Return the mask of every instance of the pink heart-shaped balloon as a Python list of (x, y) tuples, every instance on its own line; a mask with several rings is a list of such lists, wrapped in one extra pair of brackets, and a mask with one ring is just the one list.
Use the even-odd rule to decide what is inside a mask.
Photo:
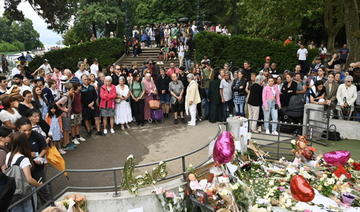
[(214, 161), (220, 164), (224, 164), (232, 161), (235, 150), (235, 147), (233, 137), (230, 132), (224, 131), (218, 137), (215, 143), (213, 153), (213, 157)]
[(350, 158), (351, 154), (349, 151), (339, 150), (338, 151), (334, 151), (330, 152), (324, 154), (323, 157), (326, 163), (327, 163), (334, 166), (343, 165), (347, 163), (347, 162)]

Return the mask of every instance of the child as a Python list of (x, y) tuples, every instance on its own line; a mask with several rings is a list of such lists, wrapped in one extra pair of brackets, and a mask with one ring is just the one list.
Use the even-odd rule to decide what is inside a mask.
[(51, 104), (49, 107), (49, 111), (47, 115), (46, 116), (45, 120), (50, 127), (48, 135), (51, 136), (53, 144), (55, 144), (55, 145), (61, 154), (66, 154), (66, 151), (63, 150), (60, 145), (60, 142), (63, 137), (62, 134), (63, 132), (62, 127), (62, 123), (61, 112), (58, 108), (56, 104)]
[(70, 137), (69, 139), (71, 128), (71, 109), (74, 92), (74, 88), (72, 84), (73, 83), (66, 83), (64, 87), (65, 87), (66, 93), (55, 103), (62, 112), (62, 123), (63, 135), (64, 139), (63, 140), (64, 150), (72, 150), (76, 148), (75, 144), (70, 143)]
[(72, 138), (72, 142), (77, 145), (81, 144), (80, 143), (80, 142), (84, 142), (86, 139), (81, 136), (80, 135), (80, 128), (82, 121), (82, 112), (81, 93), (81, 84), (79, 83), (75, 83), (73, 84), (74, 94), (72, 103), (71, 118), (71, 124)]

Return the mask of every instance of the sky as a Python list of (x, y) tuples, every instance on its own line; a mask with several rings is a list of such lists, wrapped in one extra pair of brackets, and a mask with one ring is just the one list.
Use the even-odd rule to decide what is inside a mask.
[[(33, 25), (35, 30), (40, 34), (40, 41), (46, 46), (53, 46), (60, 40), (62, 40), (62, 36), (51, 30), (47, 29), (47, 25), (43, 19), (35, 12), (27, 1), (25, 2), (21, 2), (19, 6), (18, 7), (19, 10), (23, 11), (25, 17), (33, 21)], [(2, 15), (4, 11), (4, 0), (0, 0), (0, 13), (2, 17)]]

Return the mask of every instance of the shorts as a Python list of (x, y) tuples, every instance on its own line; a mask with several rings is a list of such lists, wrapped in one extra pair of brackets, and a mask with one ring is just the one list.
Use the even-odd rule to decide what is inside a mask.
[(115, 113), (115, 110), (111, 108), (105, 108), (107, 109), (103, 108), (105, 109), (100, 109), (100, 116), (103, 117), (114, 117)]
[(63, 131), (71, 131), (71, 118), (69, 117), (62, 117), (62, 127)]
[(71, 125), (73, 127), (80, 125), (81, 125), (82, 119), (82, 115), (81, 113), (79, 114), (72, 114)]
[(170, 94), (164, 93), (166, 94), (160, 94), (160, 100), (161, 104), (170, 104), (170, 98), (171, 98)]
[(184, 103), (182, 103), (176, 102), (176, 103), (171, 105), (171, 111), (174, 113), (183, 112), (185, 111), (185, 107)]
[(87, 107), (84, 107), (83, 109), (82, 116), (83, 120), (91, 120), (95, 118), (100, 116), (100, 111), (98, 107), (95, 107), (95, 109), (91, 109)]

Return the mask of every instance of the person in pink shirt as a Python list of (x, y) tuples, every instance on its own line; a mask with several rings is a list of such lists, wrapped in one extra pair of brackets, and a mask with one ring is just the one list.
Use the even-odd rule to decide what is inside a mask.
[(278, 115), (278, 111), (281, 107), (280, 98), (280, 91), (278, 87), (274, 82), (274, 78), (269, 78), (268, 81), (268, 85), (263, 89), (262, 96), (263, 107), (264, 117), (264, 124), (266, 132), (266, 134), (270, 134), (269, 126), (270, 116), (271, 115), (272, 122), (272, 127), (271, 127), (273, 136), (274, 135), (278, 135), (277, 128)]
[(173, 75), (171, 74), (175, 74), (173, 73), (178, 74), (180, 71), (180, 69), (176, 67), (174, 63), (170, 63), (170, 68), (167, 70), (166, 75), (170, 77)]
[(58, 68), (55, 68), (53, 69), (54, 71), (51, 76), (51, 79), (55, 80), (57, 85), (57, 89), (59, 89), (60, 91), (61, 87), (61, 82), (60, 78), (63, 76), (61, 72)]

